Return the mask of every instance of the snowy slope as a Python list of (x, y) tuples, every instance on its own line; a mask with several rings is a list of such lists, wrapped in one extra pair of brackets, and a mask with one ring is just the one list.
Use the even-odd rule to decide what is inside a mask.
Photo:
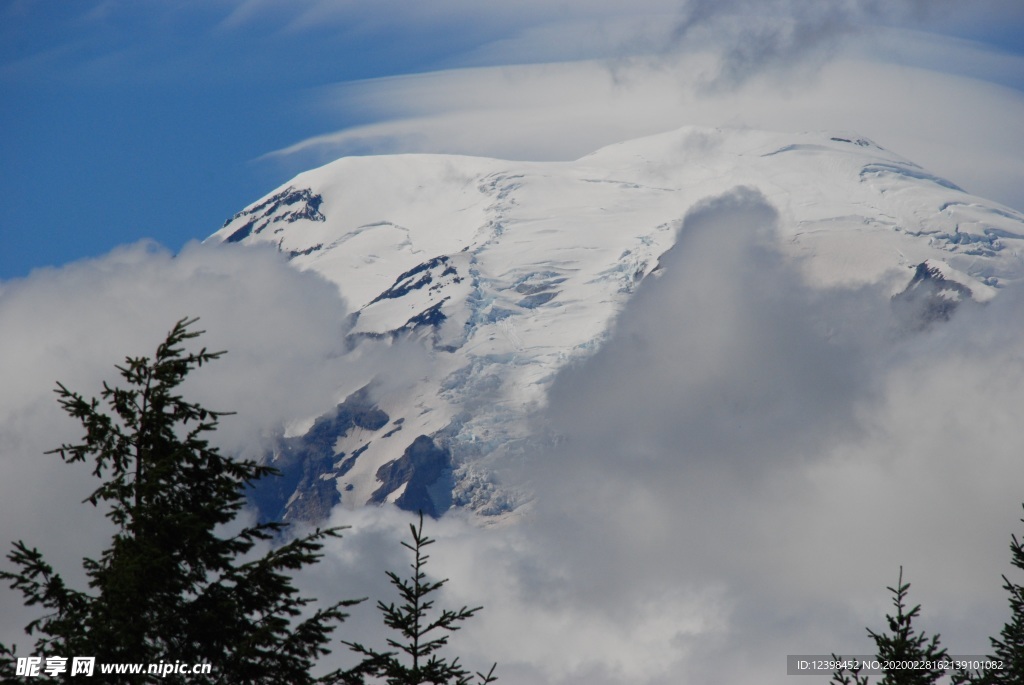
[(613, 145), (573, 162), (535, 163), (440, 155), (405, 155), (345, 158), (302, 174), (231, 218), (210, 240), (248, 244), (270, 242), (289, 255), (297, 268), (314, 270), (336, 284), (356, 315), (350, 337), (353, 347), (419, 340), (430, 358), (415, 381), (400, 387), (378, 386), (354, 396), (369, 379), (353, 379), (353, 387), (338, 389), (343, 408), (318, 421), (318, 435), (283, 438), (275, 458), (296, 474), (279, 498), (285, 515), (315, 518), (339, 501), (348, 507), (381, 500), (439, 513), (454, 503), (490, 515), (516, 507), (515, 495), (495, 487), (487, 476), (493, 461), (514, 453), (527, 436), (525, 416), (543, 406), (549, 381), (562, 365), (595, 349), (639, 282), (657, 267), (659, 256), (672, 246), (684, 214), (698, 202), (741, 185), (758, 189), (780, 211), (778, 241), (788, 253), (800, 257), (810, 283), (820, 284), (885, 282), (895, 295), (912, 284), (930, 297), (989, 299), (1001, 285), (1023, 278), (1024, 215), (978, 198), (867, 140), (851, 134), (780, 134), (756, 131), (686, 128), (673, 132)]

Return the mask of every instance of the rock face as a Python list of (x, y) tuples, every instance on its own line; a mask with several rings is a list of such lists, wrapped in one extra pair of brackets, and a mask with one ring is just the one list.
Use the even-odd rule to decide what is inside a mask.
[(377, 470), (376, 477), (382, 484), (370, 499), (370, 503), (380, 503), (390, 500), (403, 509), (422, 512), (435, 518), (450, 507), (452, 483), (451, 455), (448, 450), (438, 446), (429, 436), (419, 435), (406, 449), (404, 454), (398, 459), (383, 465)]
[(390, 418), (369, 400), (366, 388), (347, 398), (332, 411), (316, 419), (312, 426), (301, 436), (279, 438), (267, 461), (281, 472), (281, 478), (269, 478), (258, 481), (251, 498), (257, 505), (262, 515), (272, 520), (291, 521), (297, 520), (318, 521), (326, 518), (332, 508), (342, 501), (335, 479), (350, 470), (358, 455), (335, 450), (336, 443), (357, 428), (376, 432), (388, 424)]
[[(289, 187), (235, 215), (225, 223), (225, 227), (229, 225), (236, 226), (224, 240), (226, 242), (239, 242), (253, 235), (260, 235), (270, 224), (283, 223), (292, 223), (299, 220), (318, 221), (325, 221), (325, 216), (318, 211), (323, 200), (320, 195), (315, 195), (308, 189), (297, 189)], [(279, 226), (272, 233), (280, 233), (284, 228)], [(311, 252), (303, 251), (306, 255)]]
[(354, 313), (348, 339), (351, 352), (414, 344), (423, 363), (402, 382), (339, 389), (341, 404), (315, 419), (304, 435), (280, 439), (269, 459), (286, 473), (284, 482), (255, 496), (266, 513), (283, 512), (286, 518), (320, 519), (331, 507), (386, 502), (439, 515), (453, 505), (487, 515), (510, 511), (523, 500), (494, 483), (493, 469), (535, 439), (526, 418), (544, 408), (548, 386), (559, 369), (598, 348), (639, 283), (657, 269), (660, 257), (674, 245), (684, 215), (702, 201), (741, 186), (755, 189), (776, 207), (779, 218), (774, 237), (782, 251), (799, 262), (809, 283), (819, 286), (883, 283), (894, 295), (891, 304), (912, 329), (943, 321), (964, 301), (991, 299), (1003, 284), (1024, 278), (1024, 215), (978, 198), (862, 137), (848, 134), (792, 134), (689, 128), (607, 147), (574, 162), (534, 163), (439, 155), (404, 155), (345, 158), (301, 175), (234, 216), (209, 240), (246, 245), (268, 243), (290, 257), (296, 268), (313, 270), (336, 284)]
[(921, 330), (936, 322), (949, 320), (956, 308), (965, 301), (970, 301), (972, 296), (971, 289), (960, 283), (946, 279), (939, 267), (923, 262), (915, 268), (913, 278), (904, 290), (893, 296), (892, 303), (898, 317), (908, 327), (915, 330)]

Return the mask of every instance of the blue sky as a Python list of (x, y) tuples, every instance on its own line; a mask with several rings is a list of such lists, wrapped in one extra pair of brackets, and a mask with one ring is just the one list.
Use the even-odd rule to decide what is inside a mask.
[(7, 209), (0, 228), (6, 246), (0, 259), (0, 278), (25, 275), (32, 268), (103, 253), (118, 244), (151, 236), (174, 250), (190, 239), (206, 237), (234, 212), (302, 169), (255, 161), (263, 153), (334, 126), (360, 122), (357, 116), (326, 117), (309, 104), (311, 90), (324, 84), (434, 68), (481, 40), (470, 32), (448, 33), (443, 41), (420, 40), (400, 26), (374, 25), (281, 31), (284, 13), (267, 9), (233, 27), (228, 23), (236, 3), (88, 2), (4, 2), (0, 20), (0, 142), (2, 202)]
[[(707, 2), (589, 2), (503, 4), (446, 0), (427, 7), (399, 0), (376, 3), (256, 0), (220, 0), (208, 2), (6, 0), (0, 4), (0, 197), (2, 203), (0, 279), (19, 278), (38, 268), (103, 254), (115, 246), (149, 237), (172, 250), (210, 234), (229, 216), (305, 168), (346, 153), (433, 151), (514, 156), (576, 156), (617, 139), (674, 127), (674, 118), (653, 119), (608, 105), (592, 72), (580, 71), (592, 59), (613, 74), (687, 51), (718, 50), (727, 67), (716, 92), (745, 87), (754, 73), (769, 67), (800, 84), (801, 68), (836, 58), (839, 43), (852, 53), (957, 74), (1022, 92), (1024, 13), (1015, 2), (980, 2), (955, 14), (956, 3), (889, 2), (883, 12), (872, 2), (809, 3), (798, 0)], [(606, 115), (583, 134), (571, 115), (543, 107), (569, 96)], [(757, 13), (784, 16), (787, 28), (764, 30)], [(879, 50), (878, 30), (926, 29), (889, 40)], [(740, 121), (730, 112), (724, 124), (763, 125), (762, 121)], [(763, 53), (740, 50), (758, 36)], [(703, 124), (720, 116), (713, 108), (703, 110)], [(736, 31), (732, 18), (755, 19)], [(911, 141), (910, 152), (928, 148), (925, 141)], [(1020, 126), (1006, 133), (1019, 145)], [(1007, 193), (998, 200), (1022, 206)], [(567, 126), (577, 138), (565, 144)]]
[(116, 245), (149, 236), (175, 250), (188, 240), (206, 237), (234, 212), (304, 168), (301, 163), (259, 162), (262, 154), (315, 134), (365, 121), (359, 112), (317, 106), (317, 89), (326, 85), (436, 69), (473, 62), (469, 54), (511, 28), (501, 15), (473, 17), (473, 25), (445, 15), (392, 21), (396, 2), (377, 15), (346, 3), (104, 2), (6, 2), (0, 6), (0, 85), (3, 89), (0, 130), (4, 216), (2, 230), (7, 247), (0, 258), (0, 278), (22, 276), (33, 268), (103, 253)]

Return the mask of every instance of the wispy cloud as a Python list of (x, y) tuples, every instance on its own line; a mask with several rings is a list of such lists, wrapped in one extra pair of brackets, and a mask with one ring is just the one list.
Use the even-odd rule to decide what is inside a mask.
[[(1024, 81), (1024, 58), (962, 39), (925, 32), (928, 28), (953, 34), (958, 23), (993, 27), (1022, 20), (1014, 4), (992, 0), (965, 12), (959, 3), (855, 1), (811, 4), (794, 0), (708, 2), (693, 0), (682, 3), (643, 2), (624, 13), (621, 7), (568, 3), (556, 16), (548, 6), (527, 5), (515, 19), (497, 29), (487, 21), (502, 14), (492, 7), (451, 2), (448, 13), (431, 14), (429, 34), (444, 35), (457, 24), (488, 28), (471, 41), (461, 41), (440, 63), (452, 69), (341, 83), (316, 90), (310, 106), (327, 122), (333, 114), (343, 124), (264, 155), (295, 171), (345, 155), (415, 151), (474, 154), (522, 159), (571, 159), (618, 140), (671, 129), (684, 124), (743, 126), (781, 130), (844, 129), (865, 134), (979, 193), (1020, 207), (1021, 172), (1014, 170), (1024, 139), (1016, 133)], [(319, 16), (350, 20), (354, 26), (376, 25), (370, 15), (313, 3)], [(388, 26), (400, 33), (407, 22), (399, 18)], [(993, 164), (979, 163), (979, 154), (993, 158)], [(989, 88), (990, 82), (1010, 87), (1009, 91)]]
[[(985, 82), (920, 68), (855, 59), (838, 60), (787, 83), (770, 74), (750, 78), (739, 87), (708, 92), (700, 86), (715, 69), (714, 56), (699, 54), (657, 60), (636, 59), (618, 62), (613, 70), (603, 61), (464, 69), (344, 84), (322, 90), (316, 97), (319, 109), (336, 109), (370, 122), (305, 139), (264, 156), (297, 171), (344, 155), (401, 152), (438, 152), (520, 159), (575, 159), (603, 145), (675, 128), (684, 124), (759, 128), (784, 131), (837, 130), (858, 132), (977, 193), (1016, 207), (1024, 207), (1023, 139), (1018, 124), (1024, 117), (1024, 93)], [(967, 64), (969, 56), (998, 62), (1008, 75), (1024, 69), (1023, 58), (973, 50), (971, 45), (953, 41)], [(912, 33), (921, 51), (937, 51), (942, 43)]]

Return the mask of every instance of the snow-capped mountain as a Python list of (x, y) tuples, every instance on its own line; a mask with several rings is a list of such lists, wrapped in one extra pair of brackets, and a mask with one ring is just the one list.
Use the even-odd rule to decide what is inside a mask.
[(742, 185), (759, 190), (779, 211), (778, 243), (785, 252), (799, 258), (809, 282), (820, 286), (884, 282), (913, 326), (948, 317), (961, 299), (988, 300), (1005, 284), (1024, 278), (1024, 214), (972, 195), (866, 139), (851, 134), (781, 134), (746, 130), (686, 129), (609, 146), (573, 162), (523, 162), (445, 155), (404, 155), (345, 158), (304, 173), (232, 217), (209, 241), (274, 244), (297, 268), (313, 270), (336, 284), (354, 313), (349, 338), (352, 349), (414, 342), (427, 358), (411, 382), (398, 386), (361, 378), (339, 391), (339, 407), (280, 440), (273, 458), (287, 476), (261, 496), (260, 505), (288, 518), (320, 518), (339, 501), (344, 507), (387, 501), (437, 514), (454, 505), (494, 515), (516, 507), (516, 496), (491, 482), (491, 467), (530, 439), (526, 417), (543, 407), (551, 379), (567, 362), (596, 350), (639, 283), (658, 268), (659, 257), (673, 245), (684, 215), (699, 202)]

